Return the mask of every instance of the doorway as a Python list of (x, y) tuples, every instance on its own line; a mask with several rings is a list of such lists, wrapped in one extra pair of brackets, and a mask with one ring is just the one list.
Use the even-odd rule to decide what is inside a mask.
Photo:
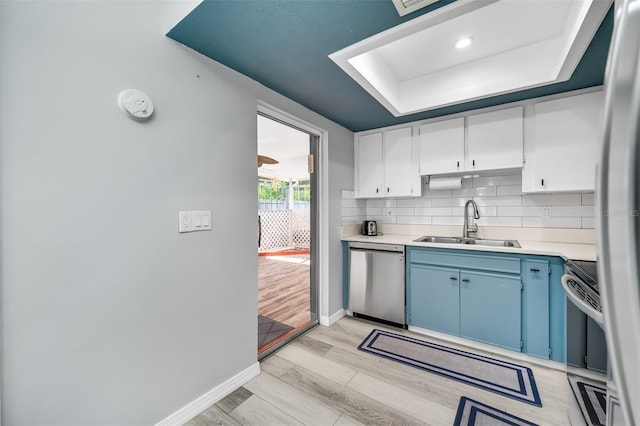
[(315, 170), (319, 137), (282, 120), (258, 112), (257, 120), (258, 136), (258, 288), (258, 358), (263, 358), (311, 327), (318, 323), (316, 264), (317, 182)]

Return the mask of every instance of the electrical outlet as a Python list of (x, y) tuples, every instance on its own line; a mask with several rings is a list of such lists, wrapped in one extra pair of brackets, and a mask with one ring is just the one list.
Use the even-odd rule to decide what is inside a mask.
[(179, 214), (179, 232), (181, 233), (188, 232), (192, 232), (193, 230), (193, 226), (192, 213), (187, 211), (180, 211)]
[(211, 212), (210, 210), (208, 211), (179, 211), (179, 232), (182, 233), (210, 230), (212, 229)]
[(551, 208), (549, 207), (545, 207), (543, 210), (543, 217), (547, 217), (547, 218), (551, 216)]

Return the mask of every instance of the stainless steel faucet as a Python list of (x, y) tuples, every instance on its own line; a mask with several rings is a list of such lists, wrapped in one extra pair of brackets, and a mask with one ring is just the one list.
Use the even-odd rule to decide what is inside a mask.
[(477, 204), (474, 200), (470, 199), (465, 203), (464, 210), (463, 238), (470, 238), (469, 233), (473, 232), (474, 233), (478, 231), (477, 224), (474, 223), (470, 225), (469, 220), (468, 209), (469, 205), (472, 205), (474, 210), (474, 218), (479, 219), (480, 217)]

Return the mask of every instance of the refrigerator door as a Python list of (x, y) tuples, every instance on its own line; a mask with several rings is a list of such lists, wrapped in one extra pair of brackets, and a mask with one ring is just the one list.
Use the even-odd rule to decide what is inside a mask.
[[(638, 269), (640, 262), (638, 247), (640, 239), (640, 174), (640, 167), (638, 147), (640, 115), (640, 0), (616, 0), (616, 19), (605, 79), (606, 96), (603, 147), (597, 182), (597, 215), (599, 281), (602, 296), (606, 336), (613, 381), (609, 382), (607, 424), (640, 424), (640, 367), (640, 291)], [(616, 409), (618, 401), (623, 413)]]

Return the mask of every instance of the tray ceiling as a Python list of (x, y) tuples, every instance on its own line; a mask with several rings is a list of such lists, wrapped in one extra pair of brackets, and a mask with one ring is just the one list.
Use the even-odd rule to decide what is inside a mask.
[[(437, 100), (434, 105), (447, 105), (427, 108), (411, 105), (395, 116), (375, 97), (331, 60), (330, 55), (398, 26), (423, 19), (469, 0), (442, 0), (401, 18), (391, 0), (366, 1), (358, 0), (317, 0), (295, 1), (273, 0), (203, 1), (167, 34), (171, 38), (255, 80), (353, 131), (360, 131), (392, 125), (602, 84), (613, 23), (613, 11), (609, 11), (590, 42), (586, 43), (568, 80), (559, 83), (543, 82), (538, 86), (523, 84), (523, 89), (504, 90), (456, 101)], [(522, 12), (530, 19), (514, 22), (505, 15), (491, 18), (507, 22), (475, 31), (482, 25), (481, 18), (467, 19), (465, 34), (475, 33), (474, 42), (464, 53), (467, 57), (463, 60), (451, 47), (451, 34), (446, 35), (447, 26), (414, 37), (422, 47), (419, 55), (402, 55), (416, 48), (404, 42), (386, 46), (376, 52), (376, 59), (387, 63), (387, 70), (399, 81), (422, 79), (426, 88), (430, 80), (454, 91), (461, 86), (460, 82), (439, 80), (438, 73), (446, 75), (448, 70), (465, 67), (467, 63), (478, 63), (500, 52), (510, 52), (527, 43), (526, 36), (553, 37), (567, 20), (573, 1), (539, 2), (540, 3), (561, 3), (553, 11), (535, 7)], [(460, 73), (457, 78), (478, 83), (497, 72), (489, 68), (477, 67), (468, 74)], [(526, 0), (506, 0), (506, 8), (516, 8)], [(507, 28), (521, 32), (522, 36), (506, 35)], [(492, 16), (488, 5), (483, 13)]]

